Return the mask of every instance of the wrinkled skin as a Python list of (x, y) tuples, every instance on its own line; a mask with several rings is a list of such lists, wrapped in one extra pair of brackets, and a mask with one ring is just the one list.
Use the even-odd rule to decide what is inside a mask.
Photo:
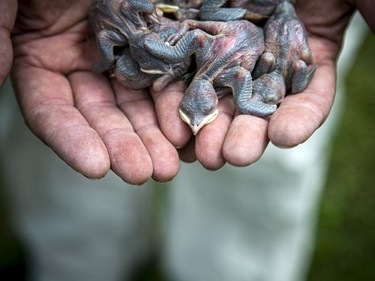
[(316, 69), (316, 65), (313, 64), (313, 58), (307, 40), (307, 35), (303, 24), (296, 15), (293, 5), (285, 1), (278, 5), (275, 11), (269, 19), (264, 27), (265, 33), (265, 50), (259, 60), (253, 73), (254, 80), (253, 99), (266, 104), (279, 104), (285, 96), (286, 92), (290, 92), (293, 94), (302, 92), (310, 81)]
[[(152, 15), (154, 8), (153, 4), (147, 0), (143, 0), (138, 2), (134, 0), (121, 1), (117, 0), (109, 0), (105, 1), (95, 1), (90, 14), (90, 18), (95, 33), (98, 46), (102, 58), (96, 62), (94, 66), (94, 70), (99, 73), (109, 70), (113, 66), (115, 59), (114, 48), (117, 46), (123, 47), (128, 47), (131, 54), (139, 64), (142, 71), (146, 73), (158, 74), (169, 73), (171, 66), (160, 60), (153, 57), (144, 50), (143, 43), (146, 37), (152, 37), (156, 40), (161, 40), (157, 34), (149, 30), (146, 20), (141, 14)], [(159, 22), (156, 16), (152, 17), (148, 17), (153, 20), (154, 24)], [(134, 6), (136, 2), (139, 6)]]
[(242, 8), (246, 10), (247, 11), (244, 17), (251, 20), (260, 20), (267, 19), (274, 11), (277, 5), (282, 2), (287, 1), (293, 3), (291, 4), (295, 4), (296, 0), (289, 0), (291, 1), (285, 0), (230, 0), (229, 3), (231, 8)]
[(179, 151), (180, 158), (189, 162), (197, 160), (208, 169), (218, 169), (226, 162), (242, 166), (251, 164), (260, 158), (269, 141), (281, 147), (293, 147), (307, 140), (327, 117), (334, 99), (335, 87), (336, 60), (342, 43), (343, 34), (355, 6), (359, 9), (373, 30), (375, 31), (374, 4), (371, 0), (351, 1), (333, 0), (297, 1), (296, 11), (305, 24), (309, 38), (309, 43), (315, 62), (319, 66), (307, 88), (300, 94), (287, 96), (273, 115), (267, 119), (246, 115), (236, 115), (230, 95), (222, 98), (218, 105), (220, 112), (216, 121), (204, 127), (196, 137), (188, 141), (192, 132), (180, 119), (177, 112), (185, 90), (184, 83), (175, 83), (159, 93), (133, 92), (112, 81), (113, 85), (102, 75), (94, 74), (91, 70), (92, 63), (98, 58), (95, 42), (87, 41), (89, 1), (43, 0), (26, 1), (2, 0), (0, 4), (0, 10), (5, 11), (0, 16), (0, 52), (10, 56), (0, 56), (0, 80), (1, 84), (7, 75), (13, 58), (10, 32), (14, 32), (12, 39), (14, 56), (12, 73), (16, 94), (26, 122), (34, 133), (72, 167), (87, 177), (96, 178), (104, 176), (110, 168), (126, 181), (139, 184), (152, 176), (159, 180), (170, 180), (177, 173), (179, 162), (174, 146), (182, 147)]
[(246, 9), (240, 8), (230, 8), (224, 7), (228, 1), (226, 0), (204, 0), (200, 8), (200, 19), (204, 20), (215, 21), (231, 21), (236, 20), (243, 19), (246, 13)]
[[(99, 57), (94, 38), (87, 38), (89, 31), (88, 13), (91, 1), (36, 1), (27, 1), (28, 6), (20, 5), (14, 33), (12, 38), (14, 49), (13, 77), (15, 89), (26, 121), (32, 131), (74, 169), (90, 178), (101, 178), (111, 169), (124, 180), (133, 184), (140, 184), (152, 178), (161, 181), (167, 181), (175, 176), (179, 168), (179, 159), (176, 149), (164, 136), (159, 127), (152, 98), (147, 91), (133, 91), (123, 87), (113, 79), (109, 80), (103, 75), (93, 73), (91, 67), (94, 61)], [(44, 13), (47, 9), (52, 13)]]
[[(177, 10), (172, 12), (178, 20), (191, 19), (195, 19), (217, 21), (224, 21), (244, 19), (260, 22), (268, 18), (273, 12), (278, 4), (285, 1), (295, 4), (296, 0), (207, 0), (194, 1), (172, 0), (168, 1), (165, 1), (158, 3), (160, 8), (165, 11), (168, 11), (173, 5)], [(167, 7), (166, 7), (162, 4), (167, 4)]]
[(174, 18), (180, 21), (187, 19), (198, 19), (199, 17), (199, 8), (204, 0), (166, 0), (164, 1), (156, 1), (154, 4), (164, 12), (168, 14), (173, 14)]
[[(154, 90), (160, 91), (170, 82), (186, 73), (190, 63), (189, 58), (173, 65), (156, 58), (149, 53), (144, 46), (144, 42), (146, 38), (154, 40), (163, 41), (171, 35), (179, 30), (179, 23), (165, 18), (158, 19), (153, 4), (147, 0), (138, 1), (132, 0), (123, 1), (113, 0), (107, 1), (95, 1), (90, 12), (90, 18), (96, 37), (98, 47), (102, 57), (93, 66), (94, 71), (98, 73), (106, 71), (113, 72), (114, 76), (125, 86), (137, 90), (146, 88), (153, 85)], [(119, 47), (120, 51), (115, 52), (115, 47)]]
[(190, 1), (176, 0), (171, 0), (169, 1), (162, 1), (157, 3), (158, 7), (165, 12), (169, 12), (173, 14), (176, 19), (181, 21), (187, 19), (197, 19), (207, 21), (225, 21), (238, 20), (243, 18), (246, 13), (246, 9), (240, 8), (235, 8), (223, 7), (227, 5), (227, 0), (194, 0)]
[(185, 20), (182, 26), (181, 31), (170, 38), (172, 45), (177, 41), (175, 46), (146, 41), (145, 45), (153, 55), (170, 62), (183, 60), (184, 58), (195, 54), (197, 72), (186, 91), (180, 107), (181, 117), (191, 128), (195, 136), (201, 128), (215, 119), (217, 115), (217, 108), (218, 98), (214, 88), (231, 88), (236, 106), (242, 113), (255, 114), (261, 116), (268, 115), (274, 112), (277, 107), (254, 102), (250, 103), (252, 84), (251, 72), (257, 60), (264, 48), (263, 30), (246, 20), (239, 21), (221, 22)]
[[(129, 39), (130, 47), (122, 50), (114, 68), (114, 74), (118, 81), (125, 86), (132, 89), (143, 89), (152, 86), (155, 91), (160, 91), (166, 87), (171, 81), (182, 78), (188, 71), (191, 61), (190, 57), (185, 58), (179, 62), (167, 64), (163, 61), (152, 56), (146, 49), (144, 45), (145, 39), (163, 42), (169, 37), (180, 29), (180, 23), (166, 18), (162, 18), (159, 24), (155, 24), (147, 31), (141, 33), (139, 35), (133, 44), (132, 39)], [(166, 73), (163, 73), (162, 69), (152, 69), (153, 66), (162, 66), (167, 65)], [(140, 67), (151, 66), (148, 71), (146, 71)], [(152, 64), (148, 65), (151, 60)]]

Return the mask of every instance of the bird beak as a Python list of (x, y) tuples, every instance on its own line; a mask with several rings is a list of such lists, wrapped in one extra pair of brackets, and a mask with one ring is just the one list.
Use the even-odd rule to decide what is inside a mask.
[(218, 115), (219, 111), (217, 108), (215, 111), (208, 115), (198, 124), (194, 123), (194, 125), (191, 121), (191, 120), (183, 111), (179, 110), (179, 113), (182, 120), (189, 125), (192, 131), (194, 136), (197, 135), (200, 130), (206, 125), (214, 121)]
[(194, 136), (196, 136), (200, 130), (205, 124), (204, 124), (200, 123), (202, 124), (196, 125), (198, 124), (190, 125), (190, 127), (192, 131)]
[(171, 5), (161, 3), (154, 5), (165, 13), (173, 13), (179, 10), (179, 7), (175, 5)]

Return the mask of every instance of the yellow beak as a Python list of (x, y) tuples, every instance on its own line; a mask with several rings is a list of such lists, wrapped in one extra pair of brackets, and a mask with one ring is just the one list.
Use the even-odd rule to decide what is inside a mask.
[(203, 118), (203, 120), (198, 124), (194, 123), (193, 125), (191, 121), (191, 120), (180, 108), (179, 112), (180, 116), (183, 121), (189, 125), (192, 131), (194, 136), (197, 135), (200, 130), (206, 125), (212, 122), (217, 118), (219, 111), (217, 108), (214, 112), (213, 112)]

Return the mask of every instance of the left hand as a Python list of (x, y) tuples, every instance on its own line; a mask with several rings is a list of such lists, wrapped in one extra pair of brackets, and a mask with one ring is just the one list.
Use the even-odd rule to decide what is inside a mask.
[[(329, 113), (334, 100), (336, 80), (336, 62), (341, 46), (345, 29), (355, 8), (340, 0), (322, 0), (316, 1), (300, 0), (296, 5), (296, 10), (305, 24), (308, 33), (310, 46), (315, 62), (318, 66), (313, 78), (306, 89), (302, 93), (287, 96), (274, 114), (266, 118), (244, 115), (236, 113), (231, 96), (227, 96), (220, 100), (219, 105), (220, 114), (215, 121), (205, 126), (187, 146), (180, 150), (181, 159), (191, 162), (197, 159), (205, 168), (214, 170), (218, 169), (227, 162), (236, 166), (246, 166), (255, 162), (261, 157), (270, 141), (278, 147), (290, 148), (305, 142), (325, 120)], [(180, 126), (181, 120), (171, 120), (170, 115), (159, 114), (159, 123), (164, 133), (171, 142), (176, 145), (175, 139), (182, 134), (186, 134), (187, 127)], [(179, 102), (182, 98), (183, 87), (178, 97), (176, 93), (159, 95), (154, 98), (157, 112), (162, 112), (164, 107), (175, 107), (172, 112), (177, 111)]]

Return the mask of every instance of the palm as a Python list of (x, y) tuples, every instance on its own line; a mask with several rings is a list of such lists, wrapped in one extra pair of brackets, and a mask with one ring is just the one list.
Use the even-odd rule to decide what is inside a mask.
[[(22, 8), (16, 25), (20, 31), (13, 39), (15, 56), (13, 76), (16, 92), (27, 123), (37, 136), (45, 142), (64, 160), (75, 169), (89, 177), (97, 178), (105, 175), (110, 167), (123, 179), (132, 183), (142, 183), (151, 176), (159, 180), (170, 180), (178, 171), (178, 156), (173, 146), (164, 138), (158, 127), (154, 110), (148, 94), (133, 93), (116, 84), (112, 86), (104, 76), (95, 74), (90, 71), (96, 52), (93, 40), (88, 40), (88, 10), (90, 1), (75, 1), (70, 4), (65, 1), (60, 6), (55, 3), (48, 12), (54, 16), (49, 19), (42, 14), (33, 14), (34, 17), (44, 19), (36, 21), (28, 21), (28, 15), (22, 14)], [(45, 10), (39, 8), (44, 2), (39, 2), (25, 10), (29, 13)], [(124, 113), (133, 111), (135, 103), (137, 109), (131, 117), (132, 124)], [(116, 101), (118, 95), (118, 107)], [(159, 146), (155, 146), (155, 141)]]

